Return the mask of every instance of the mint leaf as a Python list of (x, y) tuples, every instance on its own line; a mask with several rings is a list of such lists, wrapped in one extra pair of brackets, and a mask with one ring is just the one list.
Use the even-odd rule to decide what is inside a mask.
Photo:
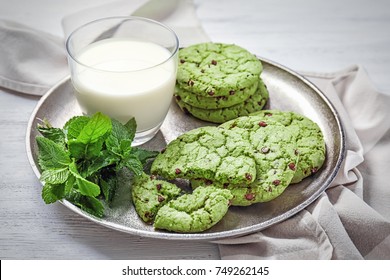
[(89, 177), (98, 172), (105, 167), (116, 164), (116, 163), (120, 161), (120, 157), (114, 154), (113, 154), (106, 150), (103, 150), (98, 157), (94, 158), (93, 160), (89, 161), (85, 169), (82, 173), (83, 177), (85, 178)]
[(112, 119), (112, 129), (110, 134), (107, 138), (105, 142), (107, 149), (112, 152), (112, 153), (122, 157), (130, 153), (132, 148), (131, 147), (132, 139), (133, 135), (129, 131), (127, 127), (118, 121), (114, 119)]
[(50, 204), (56, 202), (56, 201), (61, 199), (64, 198), (65, 194), (65, 189), (64, 184), (56, 185), (54, 185), (46, 183), (43, 187), (42, 189), (42, 193), (41, 194), (42, 198), (46, 204)]
[(106, 180), (102, 179), (100, 179), (100, 183), (106, 202), (109, 203), (111, 202), (114, 196), (117, 186), (117, 181), (116, 177), (110, 177)]
[(138, 176), (142, 175), (143, 171), (143, 166), (142, 164), (136, 155), (132, 154), (129, 154), (129, 155), (122, 159), (122, 161), (118, 164), (117, 168), (118, 172), (120, 168), (125, 167), (126, 167), (131, 171), (137, 176)]
[(62, 168), (70, 164), (71, 162), (70, 158), (68, 153), (63, 146), (57, 144), (50, 139), (39, 136), (36, 139), (38, 146), (39, 155), (38, 156), (38, 162), (40, 166), (43, 170), (50, 169), (55, 169)]
[(40, 180), (50, 184), (60, 184), (65, 183), (69, 176), (69, 172), (68, 167), (62, 167), (64, 168), (54, 169), (48, 169), (43, 171), (41, 175)]
[(133, 118), (129, 120), (125, 125), (125, 126), (128, 131), (130, 138), (129, 136), (129, 140), (131, 140), (131, 143), (134, 139), (134, 138), (136, 131), (137, 126), (135, 118)]
[(76, 178), (73, 176), (69, 175), (67, 181), (65, 183), (65, 195), (67, 195), (71, 193), (73, 191), (76, 184)]
[(118, 121), (114, 119), (111, 120), (112, 124), (112, 129), (110, 134), (107, 138), (106, 141), (106, 145), (108, 149), (112, 149), (116, 147), (120, 146), (121, 139), (122, 140), (128, 139), (131, 137), (130, 134), (127, 129), (123, 124)]
[(82, 130), (90, 120), (90, 117), (86, 116), (76, 116), (67, 121), (65, 125), (64, 126), (64, 130), (68, 131), (67, 132), (67, 136), (68, 140), (72, 139), (76, 139), (79, 135)]
[(75, 177), (75, 181), (77, 186), (77, 190), (83, 195), (94, 197), (98, 196), (100, 193), (100, 187), (94, 183), (91, 182), (82, 177), (77, 170), (76, 164), (73, 161), (69, 166), (69, 170), (71, 174)]
[(98, 217), (103, 217), (104, 215), (104, 206), (101, 202), (101, 201), (93, 197), (84, 196), (79, 193), (75, 192), (73, 192), (67, 196), (66, 199), (83, 210), (84, 211)]
[(49, 139), (56, 143), (61, 145), (62, 146), (66, 145), (65, 144), (65, 135), (62, 129), (58, 128), (49, 127), (38, 125), (37, 129), (44, 137)]
[(86, 144), (94, 143), (98, 141), (101, 141), (102, 137), (106, 137), (106, 135), (110, 132), (112, 128), (111, 120), (108, 116), (101, 114), (103, 113), (97, 112), (99, 113), (94, 114), (87, 124), (83, 127), (78, 136), (77, 139), (80, 142)]
[(83, 143), (77, 139), (73, 139), (69, 140), (68, 145), (69, 151), (72, 157), (73, 157), (77, 159), (90, 159), (99, 155), (103, 147), (103, 144), (105, 140), (106, 139), (102, 138), (95, 141), (97, 142), (87, 144)]
[(145, 164), (147, 160), (155, 158), (159, 153), (160, 152), (147, 150), (137, 147), (133, 147), (132, 153), (136, 156), (137, 156), (140, 161), (143, 165)]
[(129, 139), (124, 139), (126, 140), (121, 140), (120, 144), (119, 148), (120, 146), (120, 151), (123, 156), (129, 155), (132, 150), (131, 143), (133, 142)]
[(84, 125), (80, 131), (76, 139), (68, 139), (68, 145), (71, 156), (77, 159), (81, 159), (85, 158), (90, 159), (99, 155), (101, 150), (102, 150), (103, 144), (110, 132), (112, 127), (110, 118), (100, 113), (96, 113), (92, 118), (90, 118), (86, 124), (82, 124), (86, 121), (84, 118), (75, 119), (73, 122), (69, 123), (69, 129), (72, 128), (71, 136), (75, 136), (78, 130)]

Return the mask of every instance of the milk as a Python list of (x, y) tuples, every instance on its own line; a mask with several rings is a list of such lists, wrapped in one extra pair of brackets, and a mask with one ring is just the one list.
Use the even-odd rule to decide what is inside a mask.
[(137, 41), (126, 39), (111, 38), (100, 41), (87, 46), (75, 57), (79, 64), (72, 71), (72, 81), (76, 91), (76, 96), (83, 111), (88, 114), (92, 114), (98, 111), (102, 112), (124, 123), (134, 116), (137, 122), (137, 132), (147, 131), (154, 128), (162, 123), (169, 108), (174, 89), (176, 74), (176, 59), (170, 59), (171, 53), (166, 49), (154, 43)]

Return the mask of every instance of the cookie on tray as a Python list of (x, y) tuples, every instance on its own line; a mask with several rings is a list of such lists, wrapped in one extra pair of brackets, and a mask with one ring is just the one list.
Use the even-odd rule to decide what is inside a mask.
[(294, 176), (299, 161), (299, 157), (296, 152), (297, 146), (296, 147), (297, 136), (294, 131), (294, 127), (287, 127), (276, 121), (271, 120), (265, 121), (262, 117), (254, 116), (246, 116), (224, 123), (219, 127), (242, 134), (248, 133), (248, 139), (253, 150), (256, 164), (256, 178), (252, 183), (246, 184), (233, 184), (226, 182), (225, 183), (209, 180), (192, 180), (193, 186), (211, 184), (217, 187), (229, 189), (233, 193), (232, 205), (245, 206), (260, 202), (267, 202), (279, 196), (289, 185)]
[(228, 210), (232, 196), (228, 190), (211, 187), (200, 187), (194, 190), (192, 194), (186, 194), (174, 200), (172, 200), (158, 210), (155, 221), (153, 226), (157, 229), (162, 229), (175, 232), (188, 233), (201, 232), (210, 228), (220, 221), (224, 217)]
[(199, 178), (217, 180), (221, 182), (238, 183), (250, 183), (256, 178), (256, 165), (250, 143), (245, 139), (248, 139), (245, 130), (243, 135), (241, 131), (229, 130), (211, 126), (194, 129), (183, 134), (168, 144), (166, 148), (157, 156), (152, 164), (151, 169), (152, 174), (158, 175), (170, 180), (175, 178), (190, 179)]
[(297, 148), (296, 152), (299, 156), (299, 163), (296, 167), (296, 171), (291, 183), (297, 183), (301, 181), (305, 178), (317, 172), (322, 166), (325, 161), (326, 153), (326, 148), (323, 134), (319, 126), (313, 121), (306, 117), (294, 112), (286, 112), (278, 110), (265, 110), (254, 113), (253, 115), (262, 117), (266, 123), (269, 120), (277, 121), (288, 127), (293, 127), (293, 131), (297, 134)]
[(187, 90), (185, 90), (176, 85), (175, 90), (175, 97), (177, 101), (181, 101), (194, 107), (205, 109), (217, 109), (229, 107), (241, 103), (246, 100), (255, 93), (258, 87), (258, 82), (256, 82), (248, 88), (243, 88), (237, 91), (233, 91), (227, 96), (207, 96), (199, 95)]
[(147, 223), (152, 223), (155, 217), (158, 210), (169, 201), (177, 197), (181, 194), (181, 189), (175, 185), (166, 181), (156, 179), (144, 173), (142, 176), (136, 177), (133, 181), (131, 193), (134, 206), (137, 213), (142, 220)]
[(183, 111), (187, 112), (197, 118), (206, 121), (216, 123), (223, 123), (241, 116), (245, 116), (257, 111), (262, 110), (267, 102), (269, 95), (268, 91), (265, 85), (261, 79), (259, 79), (258, 87), (256, 92), (246, 100), (241, 103), (234, 105), (230, 107), (218, 109), (203, 109), (195, 107), (186, 103), (182, 100), (175, 100), (179, 106)]
[(231, 44), (217, 43), (210, 42), (197, 44), (184, 48), (179, 51), (179, 63), (177, 75), (177, 83), (180, 88), (205, 97), (216, 96), (229, 96), (241, 90), (252, 87), (258, 80), (259, 76), (263, 69), (260, 60), (254, 55), (245, 49), (236, 45)]

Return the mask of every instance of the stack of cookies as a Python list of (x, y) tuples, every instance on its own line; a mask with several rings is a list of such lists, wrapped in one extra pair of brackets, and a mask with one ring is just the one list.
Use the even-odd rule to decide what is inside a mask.
[(176, 101), (182, 110), (202, 120), (217, 123), (222, 123), (241, 116), (245, 116), (262, 109), (265, 105), (268, 99), (268, 92), (265, 85), (260, 77), (263, 68), (259, 59), (248, 51), (236, 45), (219, 43), (201, 43), (184, 48), (179, 51), (179, 63), (177, 77), (177, 82), (175, 92)]

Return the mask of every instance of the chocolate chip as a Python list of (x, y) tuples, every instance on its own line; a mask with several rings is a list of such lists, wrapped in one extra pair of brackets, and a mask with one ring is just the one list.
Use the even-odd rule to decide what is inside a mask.
[(208, 95), (212, 96), (216, 93), (212, 90), (208, 92)]
[(180, 59), (180, 63), (183, 63), (181, 64), (185, 63), (185, 60), (184, 59)]
[(230, 95), (234, 95), (235, 94), (235, 90), (230, 90), (229, 93)]
[(165, 199), (163, 196), (159, 195), (158, 196), (158, 202), (160, 202), (160, 203), (164, 201)]
[(263, 121), (261, 121), (257, 124), (261, 127), (266, 127), (267, 125), (267, 123)]
[(178, 168), (176, 168), (175, 171), (176, 174), (180, 174), (181, 172), (182, 171)]
[(311, 173), (314, 174), (318, 171), (318, 168), (317, 167), (314, 167), (311, 169)]
[(295, 163), (289, 163), (288, 167), (292, 170), (295, 171), (296, 169)]
[(252, 175), (250, 173), (246, 173), (245, 176), (245, 178), (249, 181), (253, 180), (252, 179)]
[(206, 180), (205, 183), (206, 185), (210, 185), (214, 182), (211, 180)]
[(212, 60), (211, 63), (213, 65), (217, 65), (217, 61), (216, 60)]
[(273, 185), (278, 186), (281, 182), (281, 181), (277, 179), (278, 180), (274, 180), (272, 183)]
[(162, 184), (157, 184), (156, 187), (157, 190), (160, 191), (162, 186)]
[(144, 213), (144, 216), (147, 218), (153, 218), (154, 216), (154, 214), (147, 211)]
[(190, 86), (193, 86), (194, 85), (194, 81), (193, 80), (189, 80), (187, 84)]
[(245, 199), (249, 200), (253, 200), (255, 196), (253, 193), (248, 193), (246, 194), (245, 195)]

